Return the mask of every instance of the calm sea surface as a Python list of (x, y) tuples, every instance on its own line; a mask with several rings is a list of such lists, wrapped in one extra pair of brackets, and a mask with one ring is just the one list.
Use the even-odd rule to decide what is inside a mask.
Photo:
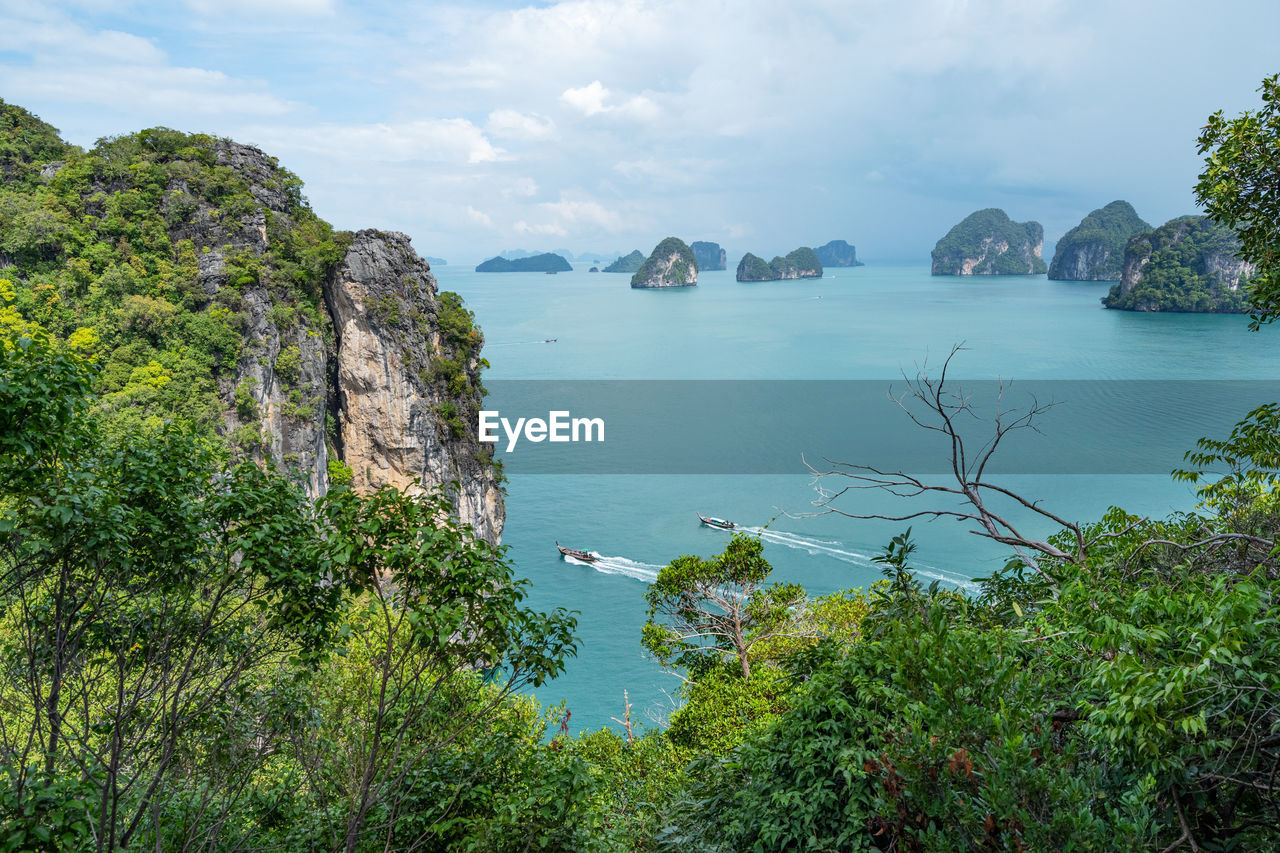
[[(442, 289), (461, 292), (485, 334), (489, 379), (871, 379), (898, 386), (927, 357), (932, 365), (961, 341), (969, 349), (954, 362), (953, 375), (968, 379), (1280, 379), (1280, 328), (1250, 334), (1243, 316), (1149, 315), (1104, 310), (1099, 303), (1109, 284), (1051, 282), (1042, 277), (934, 278), (923, 265), (872, 265), (831, 271), (816, 281), (738, 284), (731, 271), (703, 272), (695, 289), (631, 290), (627, 275), (598, 273), (482, 274), (455, 265), (434, 268)], [(646, 584), (668, 560), (685, 553), (710, 556), (722, 550), (728, 534), (700, 526), (694, 512), (729, 518), (760, 531), (777, 580), (797, 581), (816, 594), (873, 583), (881, 575), (870, 560), (906, 523), (859, 521), (831, 515), (812, 517), (813, 480), (799, 469), (796, 475), (513, 475), (509, 483), (504, 541), (519, 573), (531, 580), (529, 604), (542, 610), (560, 606), (579, 611), (580, 650), (565, 675), (536, 692), (545, 704), (567, 703), (573, 730), (600, 728), (621, 715), (625, 688), (640, 719), (661, 720), (671, 711), (677, 680), (645, 655), (639, 643)], [(1161, 475), (1021, 475), (999, 480), (1066, 517), (1088, 521), (1113, 504), (1144, 514), (1163, 515), (1195, 504), (1189, 488)], [(914, 522), (918, 574), (960, 587), (1004, 564), (1006, 549), (970, 534), (965, 524)], [(653, 425), (677, 442), (694, 431), (713, 431), (731, 441), (750, 441), (733, 433), (734, 423), (686, 423), (679, 412), (653, 412)], [(555, 540), (605, 555), (594, 566), (563, 560), (553, 546)], [(873, 512), (901, 511), (877, 494), (862, 493), (846, 509)]]

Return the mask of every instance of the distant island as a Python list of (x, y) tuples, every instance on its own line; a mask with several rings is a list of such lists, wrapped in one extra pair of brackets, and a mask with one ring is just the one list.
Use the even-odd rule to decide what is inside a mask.
[(562, 256), (551, 253), (545, 253), (538, 255), (522, 258), (510, 259), (500, 256), (495, 257), (485, 261), (475, 267), (476, 272), (496, 273), (507, 272), (549, 272), (572, 271), (572, 267)]
[(696, 259), (691, 248), (679, 238), (669, 237), (659, 243), (630, 280), (632, 289), (693, 286), (697, 284), (698, 267)]
[(1122, 200), (1116, 200), (1102, 208), (1093, 211), (1059, 240), (1048, 270), (1048, 278), (1054, 280), (1079, 281), (1119, 281), (1122, 274), (1126, 245), (1135, 234), (1152, 230), (1152, 226), (1140, 218), (1131, 204)]
[(644, 254), (637, 249), (625, 256), (620, 257), (612, 263), (606, 266), (602, 271), (608, 273), (628, 273), (633, 274), (639, 270), (646, 259)]
[(447, 265), (447, 261), (445, 259), (427, 256), (425, 259), (429, 265), (434, 266), (443, 266)]
[(817, 257), (823, 267), (856, 267), (865, 265), (856, 257), (856, 247), (843, 240), (833, 240), (814, 250)]
[(1127, 243), (1120, 281), (1102, 301), (1107, 308), (1148, 312), (1220, 313), (1247, 313), (1249, 309), (1245, 285), (1257, 269), (1238, 257), (1240, 245), (1234, 232), (1204, 216), (1187, 216), (1174, 219), (1156, 229), (1137, 234)]
[(823, 277), (823, 265), (814, 250), (808, 247), (801, 247), (784, 256), (777, 256), (771, 261), (767, 263), (760, 257), (750, 253), (745, 254), (737, 267), (736, 280), (740, 282), (756, 282), (818, 278)]
[(1024, 275), (1045, 273), (1047, 269), (1042, 257), (1043, 227), (1037, 222), (1015, 223), (999, 208), (989, 208), (974, 212), (951, 229), (936, 245), (932, 253), (931, 275)]
[(716, 242), (696, 241), (689, 245), (696, 259), (700, 271), (713, 270), (726, 270), (726, 253)]

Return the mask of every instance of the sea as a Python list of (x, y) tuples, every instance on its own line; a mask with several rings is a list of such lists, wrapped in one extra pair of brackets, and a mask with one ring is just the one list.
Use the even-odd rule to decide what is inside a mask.
[[(922, 367), (932, 374), (957, 344), (965, 347), (953, 360), (948, 378), (961, 381), (1146, 380), (1179, 388), (1179, 408), (1219, 433), (1258, 403), (1202, 406), (1194, 379), (1226, 382), (1263, 395), (1280, 376), (1280, 328), (1251, 332), (1244, 316), (1149, 314), (1105, 310), (1099, 303), (1111, 284), (1049, 281), (1044, 276), (932, 277), (926, 263), (870, 263), (863, 267), (829, 269), (821, 280), (736, 283), (733, 270), (701, 272), (696, 288), (632, 290), (626, 274), (591, 273), (581, 264), (571, 272), (483, 274), (452, 264), (432, 268), (442, 289), (461, 293), (485, 335), (486, 381), (551, 380), (863, 380), (899, 394)], [(911, 527), (914, 571), (923, 580), (974, 592), (977, 579), (1005, 565), (1011, 550), (972, 533), (973, 525), (948, 519), (869, 520), (822, 512), (819, 489), (831, 487), (797, 460), (795, 473), (521, 473), (509, 467), (504, 545), (518, 575), (529, 580), (527, 606), (544, 611), (561, 606), (577, 613), (579, 649), (561, 676), (532, 692), (546, 706), (568, 712), (571, 732), (620, 727), (626, 695), (640, 727), (661, 727), (678, 706), (679, 679), (646, 654), (639, 639), (646, 616), (645, 590), (663, 566), (681, 554), (714, 555), (722, 550), (730, 534), (701, 525), (695, 513), (731, 519), (745, 532), (761, 537), (776, 580), (801, 583), (811, 595), (869, 586), (883, 576), (873, 559), (896, 534)], [(1195, 508), (1194, 488), (1168, 475), (1182, 463), (1181, 450), (1133, 448), (1139, 474), (1092, 469), (1073, 474), (1069, 463), (1049, 473), (1009, 473), (996, 480), (1068, 520), (1092, 521), (1113, 505), (1153, 518)], [(711, 436), (744, 446), (766, 437), (736, 432), (761, 428), (746, 418), (684, 418), (681, 411), (654, 410), (651, 427), (674, 443)], [(852, 494), (842, 506), (851, 514), (901, 515), (939, 505), (922, 496), (909, 505), (874, 490)], [(1096, 429), (1076, 424), (1062, 446), (1113, 446), (1126, 437), (1100, 420)], [(1027, 535), (1048, 536), (1054, 525), (1024, 513), (1016, 516)], [(560, 556), (555, 541), (600, 555), (591, 565)], [(1157, 430), (1166, 414), (1137, 411), (1125, 415)]]

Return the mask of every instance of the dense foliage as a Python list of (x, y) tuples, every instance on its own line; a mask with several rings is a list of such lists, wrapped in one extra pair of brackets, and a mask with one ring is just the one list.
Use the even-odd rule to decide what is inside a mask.
[(695, 283), (698, 269), (697, 261), (690, 247), (677, 237), (668, 237), (661, 241), (632, 277), (631, 287), (672, 286), (682, 286)]
[(801, 247), (790, 252), (785, 256), (777, 256), (769, 263), (778, 279), (819, 278), (824, 274), (822, 264), (813, 249), (808, 247)]
[(1248, 310), (1245, 272), (1238, 258), (1240, 243), (1233, 232), (1206, 217), (1184, 217), (1170, 221), (1156, 230), (1134, 235), (1125, 249), (1125, 270), (1134, 270), (1130, 276), (1113, 287), (1102, 303), (1109, 308), (1144, 311), (1242, 313)]
[[(523, 609), (523, 589), (498, 551), (448, 519), (448, 502), (385, 489), (363, 497), (341, 487), (313, 503), (295, 481), (268, 468), (228, 461), (218, 446), (177, 423), (142, 429), (125, 438), (104, 432), (90, 410), (91, 365), (37, 327), (6, 316), (0, 347), (0, 712), (1, 849), (281, 849), (383, 849), (378, 838), (453, 849), (463, 841), (480, 849), (519, 848), (533, 831), (560, 838), (574, 826), (563, 814), (582, 769), (535, 748), (543, 730), (536, 711), (506, 697), (557, 673), (574, 650), (572, 616)], [(555, 779), (552, 791), (539, 796), (503, 778), (504, 767), (542, 762), (520, 780)], [(477, 796), (477, 781), (489, 778), (516, 800)]]
[[(1139, 217), (1128, 201), (1118, 200), (1088, 214), (1078, 225), (1066, 232), (1056, 245), (1053, 259), (1049, 265), (1048, 278), (1055, 280), (1119, 280), (1122, 272), (1126, 245), (1131, 237), (1140, 232), (1151, 230), (1151, 226)], [(1078, 261), (1084, 261), (1088, 267), (1081, 276), (1076, 267)]]
[(551, 253), (544, 253), (525, 258), (511, 259), (499, 256), (489, 259), (476, 266), (475, 272), (551, 272), (572, 271), (572, 266), (562, 256)]
[(1255, 329), (1280, 317), (1280, 74), (1262, 80), (1260, 90), (1263, 106), (1257, 112), (1247, 111), (1235, 119), (1225, 119), (1220, 111), (1211, 115), (1198, 140), (1200, 154), (1207, 154), (1205, 167), (1195, 187), (1196, 198), (1214, 220), (1234, 230), (1240, 239), (1239, 256), (1256, 267), (1249, 293)]
[[(1004, 274), (1019, 275), (1044, 273), (1047, 269), (1039, 254), (1043, 241), (1043, 227), (1037, 222), (1016, 223), (1011, 220), (1002, 209), (988, 208), (972, 213), (954, 227), (938, 241), (932, 253), (932, 271), (934, 275), (985, 274)], [(966, 274), (965, 267), (967, 261), (974, 262)]]
[(620, 257), (613, 262), (603, 268), (602, 272), (617, 273), (626, 273), (633, 274), (640, 269), (646, 259), (643, 253), (637, 249), (626, 255)]
[(808, 247), (801, 247), (783, 256), (775, 256), (768, 264), (761, 258), (750, 253), (745, 254), (737, 267), (736, 280), (742, 282), (773, 281), (786, 279), (819, 278), (823, 275), (823, 266), (814, 250)]
[[(99, 406), (127, 432), (143, 422), (158, 423), (160, 416), (179, 416), (203, 431), (223, 430), (222, 413), (233, 408), (233, 381), (250, 317), (243, 299), (246, 288), (265, 287), (273, 294), (272, 317), (282, 326), (299, 323), (324, 335), (329, 320), (320, 303), (323, 273), (341, 256), (343, 239), (305, 206), (297, 177), (271, 163), (251, 187), (241, 171), (224, 164), (237, 153), (230, 142), (158, 128), (101, 141), (88, 153), (62, 152), (66, 162), (38, 181), (6, 181), (0, 189), (0, 250), (15, 264), (2, 274), (10, 278), (18, 310), (59, 338), (70, 340), (100, 365), (95, 380)], [(202, 270), (224, 270), (228, 283), (213, 293), (204, 286)], [(260, 201), (254, 193), (276, 201), (278, 210)]]
[(776, 281), (777, 276), (771, 266), (763, 259), (751, 253), (746, 253), (737, 265), (736, 280), (740, 282)]
[(42, 166), (79, 152), (76, 148), (65, 143), (60, 137), (57, 130), (20, 107), (7, 103), (0, 98), (0, 180), (31, 185), (39, 179)]

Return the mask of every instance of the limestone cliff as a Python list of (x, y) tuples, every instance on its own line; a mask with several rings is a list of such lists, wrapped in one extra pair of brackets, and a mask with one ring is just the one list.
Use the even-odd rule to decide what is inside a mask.
[(660, 242), (630, 281), (633, 289), (693, 286), (697, 284), (698, 267), (696, 259), (690, 247), (678, 238), (670, 237)]
[[(24, 305), (36, 305), (53, 273), (64, 285), (50, 330), (59, 336), (77, 335), (101, 366), (94, 385), (103, 422), (122, 435), (167, 419), (181, 419), (198, 431), (220, 438), (233, 454), (276, 463), (299, 474), (311, 495), (322, 495), (338, 481), (364, 489), (387, 484), (451, 489), (459, 517), (496, 542), (505, 513), (489, 446), (476, 441), (482, 337), (457, 294), (439, 293), (429, 266), (400, 234), (336, 232), (313, 212), (302, 195), (302, 182), (259, 149), (223, 139), (159, 128), (102, 139), (88, 152), (61, 143), (56, 131), (21, 109), (0, 101), (0, 123), (20, 130), (15, 140), (0, 134), (0, 191), (8, 200), (0, 215), (8, 278)], [(23, 230), (12, 226), (29, 211), (44, 211), (50, 227)]]
[(990, 208), (974, 212), (951, 229), (936, 245), (932, 253), (932, 275), (1023, 275), (1045, 273), (1046, 267), (1042, 257), (1043, 227), (1037, 222), (1015, 223), (1001, 209)]
[(801, 247), (783, 256), (776, 256), (768, 264), (761, 258), (750, 253), (745, 254), (737, 267), (736, 280), (740, 282), (756, 282), (818, 278), (823, 277), (823, 266), (814, 250), (808, 247)]
[[(280, 311), (281, 297), (266, 284), (247, 288), (242, 298), (249, 320), (233, 388), (252, 397), (257, 406), (248, 417), (228, 406), (229, 427), (261, 425), (262, 452), (305, 476), (309, 492), (318, 496), (328, 491), (331, 460), (350, 468), (353, 488), (373, 489), (383, 485), (437, 487), (449, 490), (461, 520), (472, 525), (480, 536), (498, 542), (505, 518), (502, 495), (492, 468), (490, 445), (480, 445), (475, 435), (476, 413), (480, 407), (479, 354), (482, 338), (455, 340), (441, 335), (441, 298), (428, 264), (412, 249), (407, 235), (366, 230), (351, 236), (344, 255), (323, 277), (320, 310), (310, 315)], [(206, 292), (217, 293), (229, 276), (223, 257), (248, 252), (261, 256), (270, 250), (266, 220), (277, 226), (289, 213), (290, 201), (279, 182), (275, 160), (249, 146), (219, 140), (216, 160), (243, 178), (262, 209), (247, 214), (237, 228), (214, 217), (200, 217), (181, 229), (216, 247), (201, 256), (200, 269)]]
[(1256, 271), (1256, 267), (1238, 258), (1239, 243), (1235, 233), (1205, 216), (1188, 216), (1171, 220), (1159, 228), (1137, 234), (1127, 243), (1120, 281), (1102, 301), (1107, 308), (1148, 312), (1155, 311), (1202, 313), (1245, 313), (1249, 308), (1244, 286)]
[(865, 265), (857, 259), (856, 247), (843, 240), (832, 240), (814, 250), (823, 267), (855, 267)]
[(760, 257), (748, 252), (741, 259), (736, 270), (736, 281), (741, 282), (757, 282), (777, 280), (777, 276), (770, 264)]
[(705, 241), (695, 241), (689, 245), (697, 261), (699, 271), (716, 270), (726, 270), (726, 251), (716, 243)]
[(407, 235), (366, 230), (356, 234), (341, 263), (325, 279), (325, 297), (335, 332), (333, 404), (342, 459), (352, 470), (354, 488), (364, 489), (458, 484), (450, 490), (461, 520), (472, 525), (482, 537), (497, 541), (502, 532), (503, 501), (486, 446), (473, 434), (482, 398), (479, 382), (479, 352), (482, 341), (469, 325), (451, 322), (448, 313), (462, 311), (460, 303), (441, 298), (428, 266), (412, 249)]
[(1048, 272), (1048, 279), (1079, 281), (1120, 280), (1126, 244), (1134, 234), (1150, 230), (1151, 226), (1140, 218), (1129, 202), (1118, 200), (1092, 212), (1058, 241)]

